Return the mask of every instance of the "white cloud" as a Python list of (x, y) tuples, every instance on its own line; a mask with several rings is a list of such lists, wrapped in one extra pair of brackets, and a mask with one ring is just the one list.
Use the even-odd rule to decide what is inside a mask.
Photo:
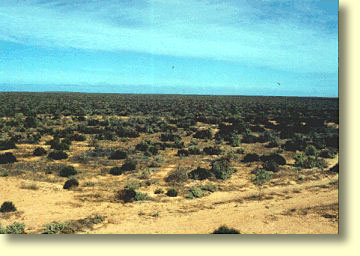
[[(256, 6), (248, 4), (247, 1), (182, 1), (178, 0), (126, 1), (86, 1), (82, 0), (66, 1), (41, 1), (37, 0), (21, 1), (11, 1), (5, 0), (0, 3), (0, 40), (50, 47), (73, 48), (91, 50), (112, 51), (116, 52), (127, 51), (183, 57), (192, 57), (237, 62), (248, 65), (261, 66), (284, 70), (304, 72), (337, 72), (337, 35), (328, 33), (323, 27), (323, 23), (319, 22), (318, 27), (313, 24), (301, 23), (296, 15), (288, 14), (290, 19), (272, 17), (268, 12), (264, 12)], [(269, 15), (266, 19), (260, 17), (264, 14)], [(282, 16), (287, 13), (283, 9)]]

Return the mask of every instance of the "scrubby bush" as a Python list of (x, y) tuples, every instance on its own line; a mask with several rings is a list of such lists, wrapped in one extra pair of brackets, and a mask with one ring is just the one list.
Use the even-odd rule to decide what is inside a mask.
[(25, 234), (24, 229), (25, 231), (25, 225), (23, 223), (19, 223), (15, 222), (15, 223), (8, 225), (6, 228), (2, 228), (0, 225), (0, 234)]
[(65, 152), (61, 151), (53, 151), (49, 153), (48, 156), (49, 159), (58, 160), (67, 159), (68, 157), (68, 156)]
[(232, 168), (231, 169), (229, 160), (225, 159), (220, 159), (213, 161), (211, 164), (211, 171), (215, 176), (218, 180), (219, 179), (225, 180), (230, 178), (231, 176), (235, 171), (236, 170)]
[(201, 188), (197, 187), (191, 187), (189, 190), (187, 196), (186, 194), (186, 198), (190, 199), (203, 197), (204, 195), (204, 193)]
[(316, 147), (312, 145), (307, 145), (309, 146), (306, 146), (304, 153), (305, 151), (305, 155), (310, 156), (315, 156), (317, 155), (317, 151)]
[(215, 230), (212, 234), (239, 234), (241, 233), (237, 230), (233, 228), (230, 228), (225, 225), (222, 226)]
[(187, 181), (188, 179), (187, 171), (185, 169), (181, 168), (177, 168), (176, 170), (171, 171), (167, 177), (165, 179), (166, 182), (171, 183), (179, 184)]
[(113, 160), (126, 159), (127, 157), (127, 152), (123, 150), (118, 150), (114, 151), (110, 156), (109, 159)]
[(75, 175), (78, 173), (76, 169), (72, 166), (66, 166), (62, 168), (59, 173), (59, 176), (63, 177), (67, 177)]
[(14, 204), (12, 204), (14, 203), (10, 201), (5, 201), (1, 206), (0, 208), (0, 212), (13, 212), (17, 211), (17, 210)]
[(168, 189), (168, 190), (166, 194), (167, 196), (172, 197), (177, 197), (178, 193), (176, 189), (175, 188), (172, 188)]
[(79, 185), (79, 184), (78, 180), (77, 180), (73, 178), (68, 180), (67, 180), (64, 185), (63, 188), (64, 189), (69, 189), (73, 187), (78, 187)]
[(259, 155), (255, 153), (248, 153), (250, 154), (246, 154), (243, 159), (243, 162), (247, 162), (246, 163), (250, 162), (254, 162), (259, 161)]
[(294, 158), (295, 160), (295, 164), (293, 164), (297, 167), (308, 169), (317, 167), (318, 168), (326, 168), (327, 166), (326, 162), (322, 159), (315, 156), (307, 156), (303, 154), (296, 154)]
[(10, 152), (7, 152), (3, 154), (0, 154), (0, 164), (5, 164), (17, 162), (17, 160), (15, 156)]
[(218, 190), (218, 189), (217, 185), (209, 183), (207, 184), (201, 185), (200, 187), (203, 191), (214, 192)]
[(36, 156), (42, 156), (47, 154), (47, 152), (44, 148), (40, 147), (36, 148), (33, 152), (33, 155)]
[(198, 180), (203, 180), (208, 179), (215, 176), (214, 175), (210, 170), (204, 168), (198, 167), (196, 167), (198, 168), (188, 173), (188, 177), (191, 179)]
[(70, 227), (69, 223), (50, 223), (45, 226), (43, 231), (42, 234), (70, 234), (74, 233), (74, 230)]

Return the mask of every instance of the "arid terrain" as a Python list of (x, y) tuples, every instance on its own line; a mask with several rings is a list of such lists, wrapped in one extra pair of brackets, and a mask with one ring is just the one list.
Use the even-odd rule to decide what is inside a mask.
[[(338, 201), (338, 129), (338, 99), (314, 98), (204, 96), (121, 95), (42, 93), (0, 93), (0, 204), (11, 201), (17, 210), (0, 210), (0, 224), (4, 233), (11, 233), (9, 226), (22, 224), (13, 233), (86, 234), (210, 234), (223, 225), (244, 234), (337, 234), (339, 218)], [(73, 180), (68, 187), (64, 186), (68, 180)]]

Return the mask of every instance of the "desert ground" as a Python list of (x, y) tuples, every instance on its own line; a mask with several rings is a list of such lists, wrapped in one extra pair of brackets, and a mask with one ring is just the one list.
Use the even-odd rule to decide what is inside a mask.
[[(327, 148), (312, 150), (288, 150), (283, 147), (290, 138), (277, 137), (277, 147), (268, 147), (264, 141), (243, 142), (244, 134), (239, 134), (240, 142), (232, 144), (194, 137), (195, 131), (209, 131), (212, 136), (219, 133), (219, 124), (197, 121), (191, 125), (191, 131), (185, 128), (173, 129), (174, 133), (179, 135), (183, 146), (168, 146), (151, 155), (138, 145), (159, 141), (164, 131), (142, 132), (137, 136), (95, 139), (94, 134), (84, 133), (84, 141), (71, 141), (69, 149), (64, 149), (68, 156), (66, 159), (49, 159), (49, 155), (34, 156), (34, 149), (41, 147), (48, 153), (57, 147), (48, 143), (57, 136), (45, 131), (36, 142), (23, 140), (16, 141), (16, 148), (0, 150), (0, 154), (12, 153), (16, 158), (16, 162), (0, 164), (0, 204), (10, 200), (16, 207), (16, 211), (0, 212), (0, 225), (4, 228), (15, 223), (23, 223), (25, 234), (57, 233), (74, 234), (210, 234), (222, 225), (235, 229), (242, 234), (338, 234), (339, 211), (338, 206), (338, 195), (339, 173), (333, 169), (338, 163), (338, 149), (329, 157), (317, 157)], [(37, 118), (42, 121), (44, 127), (60, 130), (68, 129), (71, 134), (81, 134), (74, 127), (80, 122), (72, 115), (60, 115), (54, 122), (49, 114), (36, 114)], [(256, 183), (257, 170), (264, 169), (264, 161), (259, 159), (244, 161), (248, 154), (266, 155), (275, 154), (282, 156), (287, 162), (276, 166), (270, 171), (271, 177), (260, 183)], [(203, 179), (191, 178), (190, 172), (199, 167), (209, 171), (218, 159), (225, 159), (232, 172), (224, 178), (213, 176)], [(85, 114), (81, 122), (113, 120), (125, 123), (134, 118), (131, 114), (123, 115)], [(136, 169), (113, 175), (109, 170), (116, 166), (122, 167), (129, 157), (136, 160)], [(190, 145), (202, 149), (214, 146), (222, 152), (215, 153), (188, 154), (178, 150), (190, 148)], [(296, 155), (303, 152), (302, 158), (311, 155), (322, 163), (318, 166), (301, 166)], [(7, 123), (16, 117), (1, 117), (3, 141), (15, 133), (15, 128), (5, 128)], [(66, 177), (59, 175), (59, 171), (66, 166), (71, 166), (78, 170), (76, 174)], [(332, 120), (326, 120), (323, 129), (338, 131), (340, 125)], [(112, 159), (111, 154), (118, 149), (124, 149), (129, 154), (122, 159)], [(253, 129), (250, 134), (258, 139), (268, 128), (260, 123), (261, 129)], [(64, 190), (64, 183), (71, 178), (78, 180), (78, 185)], [(121, 196), (126, 188), (138, 193), (128, 200)], [(26, 132), (35, 133), (38, 127), (26, 128)], [(269, 124), (278, 125), (278, 120), (269, 118)], [(166, 192), (171, 189), (177, 190), (176, 197)], [(25, 120), (25, 116), (17, 116), (21, 121)], [(135, 118), (147, 118), (138, 114)], [(159, 121), (168, 119), (160, 116)], [(26, 133), (23, 128), (17, 132)], [(46, 120), (52, 120), (46, 124)]]

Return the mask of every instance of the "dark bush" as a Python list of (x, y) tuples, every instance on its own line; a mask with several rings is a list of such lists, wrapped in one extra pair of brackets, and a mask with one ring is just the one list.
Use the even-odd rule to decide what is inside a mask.
[(170, 133), (164, 133), (166, 134), (161, 134), (160, 136), (160, 140), (164, 142), (171, 141), (171, 142), (180, 141), (181, 139), (182, 138), (178, 135)]
[(65, 152), (61, 151), (53, 151), (48, 154), (48, 158), (55, 160), (60, 160), (69, 158), (68, 157), (68, 156)]
[(321, 150), (321, 152), (319, 154), (320, 157), (325, 158), (329, 158), (331, 159), (335, 157), (337, 153), (336, 152), (335, 150), (329, 149), (323, 149), (325, 150)]
[(191, 147), (189, 147), (188, 150), (189, 154), (192, 155), (199, 155), (201, 154), (201, 150), (197, 147), (193, 146)]
[(200, 130), (196, 131), (196, 132), (193, 136), (193, 138), (204, 139), (210, 139), (212, 138), (212, 134), (210, 129), (206, 130)]
[(124, 189), (118, 192), (117, 191), (116, 198), (119, 200), (121, 200), (125, 202), (126, 203), (134, 201), (138, 201), (147, 200), (149, 199), (149, 197), (146, 193), (138, 192), (133, 188), (125, 187)]
[(189, 156), (189, 154), (190, 154), (188, 150), (184, 149), (179, 149), (177, 153), (177, 156)]
[(305, 151), (304, 151), (306, 155), (310, 156), (314, 156), (317, 155), (317, 150), (315, 146), (313, 145), (308, 145), (307, 147), (306, 145)]
[(230, 228), (224, 225), (225, 226), (222, 226), (215, 230), (212, 234), (239, 234), (241, 233), (237, 230), (236, 229)]
[(177, 168), (176, 170), (170, 172), (168, 176), (165, 179), (166, 182), (175, 183), (182, 183), (187, 181), (188, 180), (188, 176), (186, 171), (185, 170), (181, 168)]
[(71, 139), (75, 141), (80, 141), (78, 142), (86, 141), (86, 137), (84, 135), (80, 134), (75, 134), (71, 136)]
[(154, 193), (155, 194), (162, 194), (165, 192), (160, 188), (159, 188), (155, 190)]
[(36, 156), (42, 156), (47, 154), (47, 152), (44, 148), (40, 147), (36, 148), (33, 152), (33, 155)]
[(329, 172), (339, 173), (339, 164), (337, 163), (336, 165), (329, 169)]
[(250, 154), (246, 154), (244, 157), (243, 162), (247, 162), (245, 163), (251, 162), (255, 162), (260, 160), (258, 159), (260, 159), (258, 154), (254, 153), (248, 153)]
[(178, 194), (177, 190), (175, 188), (172, 188), (168, 189), (168, 190), (166, 194), (167, 196), (172, 197), (176, 197)]
[(127, 157), (127, 152), (123, 150), (117, 150), (111, 154), (109, 158), (109, 159), (113, 160), (126, 159)]
[(214, 146), (216, 147), (205, 147), (203, 150), (204, 153), (208, 155), (218, 155), (222, 153), (222, 150), (218, 147)]
[(69, 144), (67, 144), (63, 142), (59, 143), (52, 143), (51, 145), (51, 149), (58, 150), (69, 150), (70, 148)]
[(15, 156), (10, 152), (7, 152), (3, 154), (0, 154), (0, 164), (5, 164), (17, 162), (17, 160)]
[(198, 167), (198, 168), (188, 173), (188, 177), (191, 179), (199, 180), (203, 180), (208, 179), (214, 176), (212, 172), (209, 170), (204, 168)]
[(274, 161), (266, 161), (265, 163), (264, 161), (263, 168), (264, 169), (268, 171), (275, 172), (279, 171), (279, 167), (277, 163)]
[(78, 173), (76, 169), (72, 166), (66, 166), (62, 168), (59, 173), (59, 176), (63, 177), (67, 177), (75, 175)]
[(127, 171), (132, 171), (136, 169), (137, 162), (135, 160), (131, 159), (129, 159), (125, 160), (125, 161), (121, 167), (122, 170)]
[(72, 178), (72, 179), (67, 180), (64, 185), (63, 188), (64, 189), (69, 189), (73, 187), (78, 187), (79, 185), (79, 183), (76, 179)]
[(120, 167), (114, 167), (110, 169), (109, 172), (111, 174), (116, 176), (121, 175), (126, 172), (124, 171), (126, 170), (124, 170)]
[(275, 162), (279, 165), (285, 165), (286, 163), (286, 159), (282, 156), (278, 154), (274, 153), (273, 153), (269, 155), (264, 155), (260, 157), (260, 160), (264, 162), (271, 161)]
[(5, 141), (0, 141), (0, 150), (16, 149), (17, 148), (15, 142), (12, 140), (7, 140)]
[(14, 204), (10, 201), (6, 201), (1, 205), (0, 210), (0, 212), (13, 212), (17, 211), (17, 210)]

